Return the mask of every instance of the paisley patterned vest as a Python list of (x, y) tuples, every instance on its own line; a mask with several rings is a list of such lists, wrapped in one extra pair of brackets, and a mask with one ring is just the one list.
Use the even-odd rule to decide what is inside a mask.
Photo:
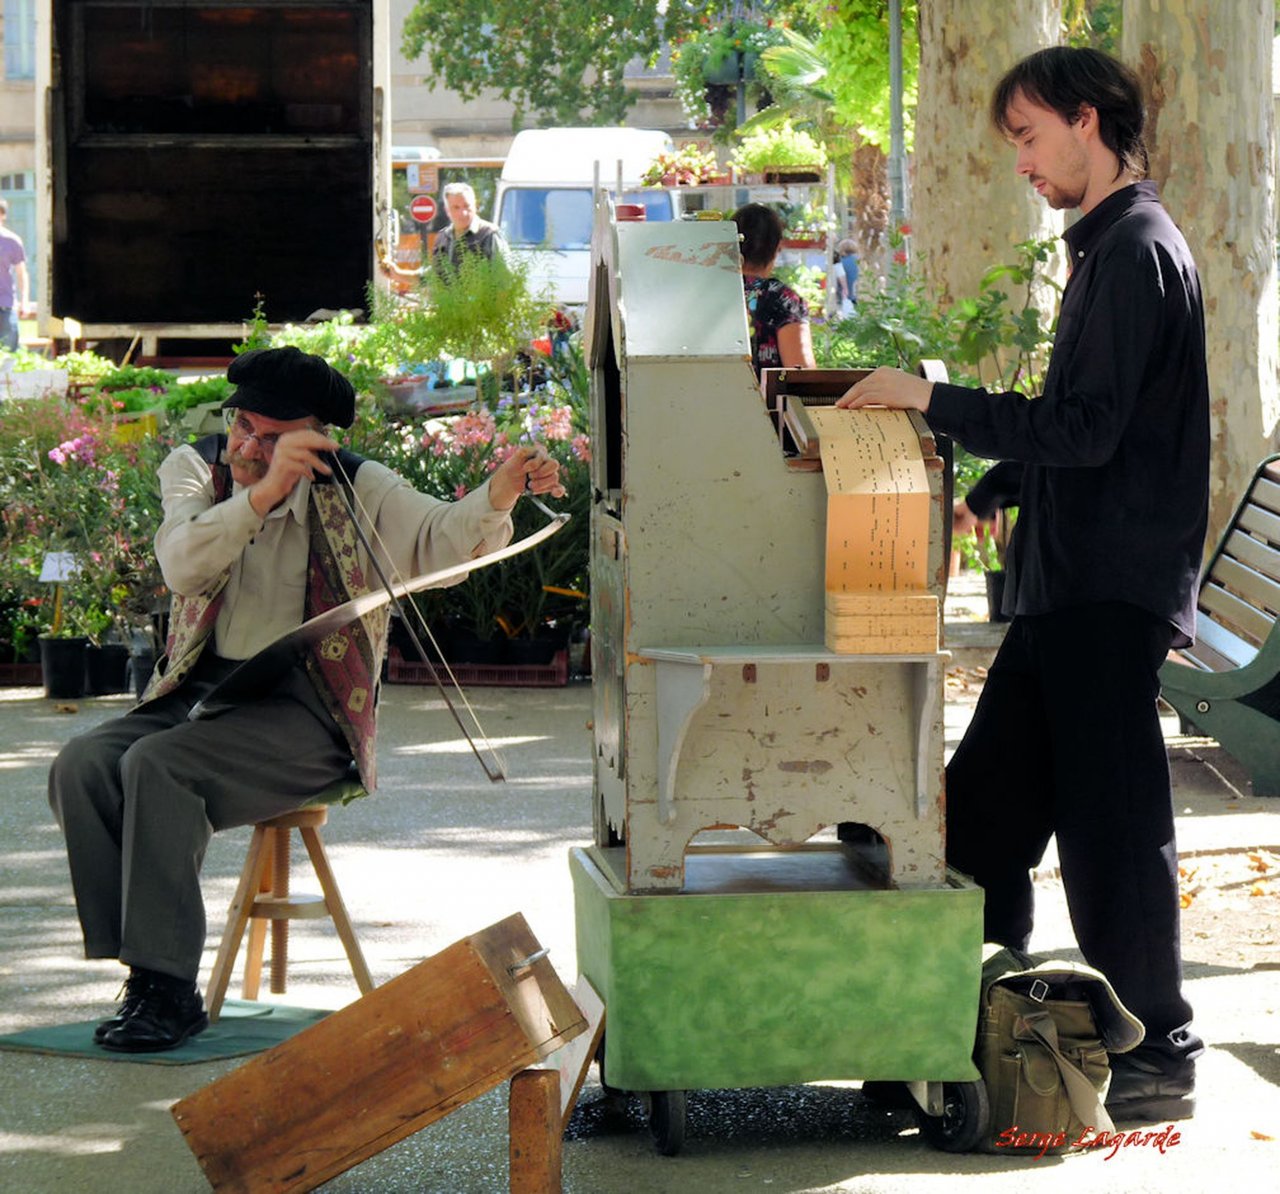
[[(377, 685), (387, 647), (388, 606), (383, 607), (336, 630), (311, 648), (303, 662), (309, 678), (346, 739), (366, 790), (376, 786), (375, 754)], [(334, 483), (310, 485), (308, 530), (309, 552), (304, 617), (308, 619), (371, 590), (360, 562), (358, 540)], [(185, 681), (212, 635), (230, 572), (228, 567), (204, 593), (172, 597), (167, 647), (140, 701), (139, 706), (172, 692)], [(230, 470), (221, 460), (227, 437), (215, 434), (192, 445), (211, 468), (215, 503), (227, 499), (232, 489)], [(345, 451), (338, 454), (347, 477), (353, 477), (364, 459)]]

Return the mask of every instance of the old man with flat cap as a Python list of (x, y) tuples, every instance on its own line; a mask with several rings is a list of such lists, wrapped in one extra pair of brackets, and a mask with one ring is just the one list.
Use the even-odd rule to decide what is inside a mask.
[(159, 468), (165, 518), (154, 541), (158, 560), (173, 597), (167, 651), (137, 707), (66, 744), (51, 768), (49, 799), (65, 835), (75, 898), (88, 958), (117, 958), (129, 967), (120, 1008), (94, 1034), (101, 1047), (122, 1052), (169, 1050), (209, 1023), (195, 983), (205, 940), (205, 916), (198, 875), (210, 834), (294, 810), (357, 767), (366, 787), (373, 787), (377, 684), (386, 645), (386, 611), (348, 623), (254, 698), (210, 718), (189, 719), (190, 709), (243, 661), (306, 620), (374, 588), (376, 577), (337, 488), (344, 486), (386, 573), (407, 578), (449, 567), (503, 546), (512, 537), (511, 511), (522, 492), (562, 494), (557, 464), (540, 449), (520, 448), (493, 472), (487, 483), (454, 503), (423, 495), (386, 467), (339, 450), (326, 428), (354, 422), (354, 392), (348, 380), (318, 357), (285, 348), (247, 351), (230, 366), (229, 431), (175, 449)]

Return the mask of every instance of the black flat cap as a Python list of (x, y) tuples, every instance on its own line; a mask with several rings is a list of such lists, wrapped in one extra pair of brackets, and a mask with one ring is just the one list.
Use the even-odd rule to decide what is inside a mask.
[(227, 378), (238, 387), (222, 407), (241, 409), (284, 421), (314, 416), (326, 424), (347, 428), (353, 423), (355, 412), (355, 391), (349, 380), (319, 356), (305, 353), (293, 346), (248, 350), (228, 366)]

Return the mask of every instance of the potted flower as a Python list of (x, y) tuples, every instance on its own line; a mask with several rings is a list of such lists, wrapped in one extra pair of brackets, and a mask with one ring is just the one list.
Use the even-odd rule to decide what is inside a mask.
[(728, 182), (728, 175), (720, 166), (713, 151), (691, 142), (670, 153), (662, 152), (655, 157), (641, 177), (642, 186), (687, 186), (709, 184), (724, 184)]
[(733, 165), (741, 172), (761, 176), (763, 182), (819, 182), (828, 159), (825, 148), (808, 132), (795, 128), (788, 120), (770, 127), (758, 129), (741, 138), (732, 158)]
[(787, 213), (783, 244), (787, 248), (825, 248), (828, 230), (833, 226), (833, 218), (824, 205), (809, 201)]

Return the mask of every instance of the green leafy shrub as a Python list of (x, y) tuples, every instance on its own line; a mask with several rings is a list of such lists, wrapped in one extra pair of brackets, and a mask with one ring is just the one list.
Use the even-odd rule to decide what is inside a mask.
[(808, 132), (794, 128), (788, 120), (773, 126), (760, 128), (742, 137), (733, 154), (732, 163), (740, 170), (746, 172), (761, 172), (800, 167), (809, 168), (825, 168), (828, 158), (825, 148)]

